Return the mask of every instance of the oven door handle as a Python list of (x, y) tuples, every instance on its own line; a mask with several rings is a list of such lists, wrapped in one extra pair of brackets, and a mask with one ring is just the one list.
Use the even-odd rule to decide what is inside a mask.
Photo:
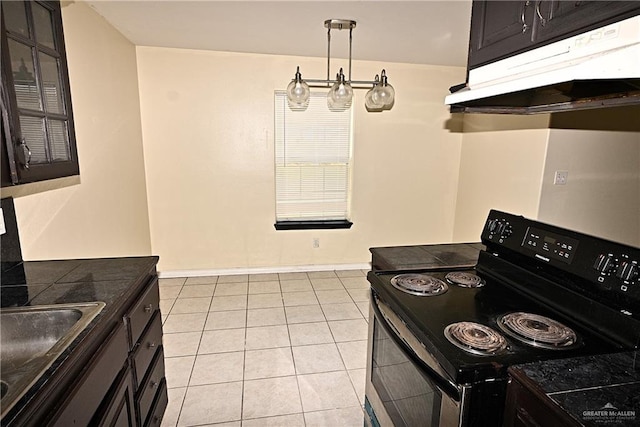
[[(376, 294), (372, 292), (371, 298), (373, 298), (372, 305), (374, 311), (375, 317), (380, 320), (380, 324), (387, 333), (394, 341), (405, 353), (410, 359), (414, 363), (429, 374), (429, 380), (457, 402), (461, 402), (462, 392), (455, 383), (445, 378), (425, 362), (417, 353), (407, 341), (407, 334), (414, 335), (405, 326), (395, 325), (391, 318), (392, 310), (385, 305), (382, 301), (380, 301)], [(407, 329), (407, 333), (402, 333), (399, 329)], [(428, 350), (424, 349), (425, 353)]]

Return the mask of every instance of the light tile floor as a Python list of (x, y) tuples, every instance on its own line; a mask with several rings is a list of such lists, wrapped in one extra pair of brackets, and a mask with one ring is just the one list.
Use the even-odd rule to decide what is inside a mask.
[(160, 279), (161, 312), (163, 317), (165, 362), (169, 401), (161, 426), (216, 426), (220, 427), (291, 426), (361, 427), (364, 419), (362, 407), (364, 398), (369, 285), (363, 270), (334, 271)]

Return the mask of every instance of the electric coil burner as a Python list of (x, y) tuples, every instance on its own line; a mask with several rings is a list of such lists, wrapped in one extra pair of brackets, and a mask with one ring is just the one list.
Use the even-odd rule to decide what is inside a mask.
[(493, 329), (478, 323), (470, 322), (457, 322), (446, 327), (444, 331), (445, 337), (452, 343), (458, 347), (470, 353), (480, 355), (490, 355), (499, 354), (505, 352), (507, 348), (507, 343), (504, 337)]
[(514, 312), (502, 316), (497, 323), (501, 330), (511, 337), (531, 346), (559, 350), (571, 348), (578, 344), (575, 332), (570, 328), (561, 323), (549, 318), (535, 314), (520, 312)]
[(413, 295), (422, 296), (433, 296), (443, 294), (448, 290), (448, 286), (441, 280), (429, 275), (423, 274), (401, 274), (392, 278), (390, 282), (394, 287), (402, 291)]
[[(476, 267), (458, 266), (400, 270), (372, 270), (366, 275), (371, 285), (367, 373), (365, 408), (368, 426), (425, 427), (455, 426), (462, 427), (493, 427), (503, 425), (509, 366), (555, 359), (608, 354), (637, 349), (640, 338), (640, 249), (503, 212), (492, 210), (489, 214), (480, 238), (487, 249), (480, 250)], [(426, 256), (424, 266), (434, 261)]]
[(482, 278), (474, 274), (466, 272), (449, 272), (445, 277), (446, 281), (451, 284), (456, 285), (467, 288), (475, 288), (479, 287), (484, 286), (485, 282)]

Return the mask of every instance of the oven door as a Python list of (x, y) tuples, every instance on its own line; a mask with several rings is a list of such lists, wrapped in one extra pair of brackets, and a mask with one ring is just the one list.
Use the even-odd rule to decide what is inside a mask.
[(455, 427), (462, 425), (463, 416), (468, 389), (464, 386), (457, 386), (436, 372), (431, 366), (437, 363), (389, 307), (372, 294), (370, 311), (365, 409), (368, 415), (366, 419), (368, 425), (372, 427), (432, 426)]

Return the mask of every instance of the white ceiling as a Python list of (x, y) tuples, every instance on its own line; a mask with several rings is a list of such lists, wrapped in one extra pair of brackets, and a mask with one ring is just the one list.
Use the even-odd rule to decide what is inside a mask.
[[(135, 45), (286, 55), (321, 57), (327, 57), (327, 33), (323, 24), (326, 19), (351, 19), (358, 22), (353, 32), (353, 59), (453, 66), (465, 66), (469, 33), (471, 0), (415, 1), (240, 1), (176, 1), (154, 0), (122, 1), (118, 0), (87, 0), (91, 6)], [(348, 30), (332, 30), (331, 57), (348, 57)]]

